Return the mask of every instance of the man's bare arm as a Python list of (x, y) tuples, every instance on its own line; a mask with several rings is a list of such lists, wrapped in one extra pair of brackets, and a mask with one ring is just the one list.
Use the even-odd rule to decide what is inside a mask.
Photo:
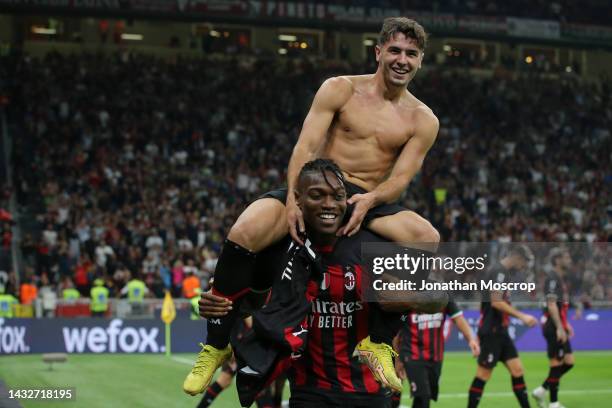
[(341, 109), (351, 96), (352, 92), (352, 83), (347, 79), (343, 77), (334, 77), (328, 79), (322, 84), (314, 98), (312, 105), (304, 121), (300, 135), (295, 145), (289, 162), (288, 171), (288, 187), (289, 191), (288, 200), (294, 200), (293, 194), (299, 172), (305, 163), (316, 158), (317, 153), (323, 145), (330, 126), (336, 113)]
[(463, 335), (467, 342), (474, 357), (478, 356), (480, 353), (480, 347), (478, 341), (474, 336), (470, 327), (462, 313), (452, 318), (454, 322), (459, 330)]
[(458, 329), (463, 335), (466, 340), (468, 342), (474, 339), (474, 336), (470, 327), (463, 315), (461, 314), (457, 316), (453, 318), (452, 318)]
[(517, 309), (505, 301), (501, 300), (495, 300), (501, 298), (500, 292), (492, 292), (491, 299), (491, 306), (495, 309), (507, 314), (515, 317), (522, 321), (531, 328), (537, 324), (537, 320), (531, 315), (522, 312)]
[(562, 324), (558, 308), (556, 302), (556, 297), (554, 298), (549, 297), (547, 300), (547, 307), (549, 314), (552, 319), (554, 323), (556, 328), (562, 327)]
[(315, 159), (321, 148), (324, 144), (327, 133), (335, 115), (349, 99), (353, 91), (352, 83), (347, 78), (341, 77), (335, 77), (327, 80), (322, 84), (314, 98), (312, 105), (304, 121), (300, 135), (292, 153), (289, 163), (287, 181), (288, 185), (287, 202), (287, 220), (290, 234), (295, 241), (302, 243), (298, 232), (304, 232), (304, 224), (301, 212), (295, 201), (295, 189), (298, 175), (300, 170), (306, 162)]
[(423, 111), (415, 115), (419, 118), (416, 124), (417, 129), (415, 133), (404, 146), (388, 178), (371, 192), (373, 195), (373, 206), (397, 201), (405, 190), (416, 174), (421, 168), (427, 153), (435, 141), (439, 130), (439, 122), (435, 115), (430, 111)]
[(549, 296), (547, 299), (547, 309), (551, 319), (553, 320), (556, 330), (556, 335), (559, 342), (565, 343), (567, 340), (567, 334), (561, 320), (559, 310), (556, 301), (556, 297)]

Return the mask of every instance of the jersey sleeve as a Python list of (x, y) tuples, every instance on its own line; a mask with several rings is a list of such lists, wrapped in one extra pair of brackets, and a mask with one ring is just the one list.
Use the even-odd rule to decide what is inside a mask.
[(463, 315), (463, 311), (460, 308), (455, 302), (451, 300), (451, 301), (448, 302), (446, 309), (446, 314), (451, 318), (455, 318), (459, 316)]

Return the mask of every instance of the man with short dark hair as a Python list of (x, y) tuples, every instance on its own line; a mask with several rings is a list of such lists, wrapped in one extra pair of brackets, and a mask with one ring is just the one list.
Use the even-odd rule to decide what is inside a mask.
[[(510, 304), (508, 292), (492, 291), (489, 298), (482, 299), (481, 308), (481, 314), (478, 333), (481, 350), (478, 360), (477, 372), (469, 390), (468, 408), (476, 408), (482, 396), (486, 382), (490, 379), (493, 369), (499, 361), (503, 362), (511, 376), (512, 388), (521, 408), (529, 408), (529, 404), (526, 386), (524, 379), (524, 370), (516, 348), (513, 341), (508, 332), (509, 316), (516, 317), (529, 327), (534, 327), (538, 323), (534, 316), (521, 312)], [(512, 281), (513, 275), (519, 271), (524, 270), (533, 261), (533, 255), (528, 247), (521, 245), (511, 247), (508, 254), (501, 259), (497, 264), (492, 266), (489, 278), (498, 283), (502, 283)]]
[[(385, 241), (366, 230), (349, 237), (340, 237), (336, 235), (346, 209), (346, 193), (343, 176), (338, 167), (328, 160), (318, 159), (306, 164), (300, 173), (296, 190), (296, 200), (303, 211), (307, 234), (304, 247), (287, 238), (286, 245), (274, 254), (268, 253), (281, 273), (277, 274), (270, 302), (262, 309), (253, 313), (256, 338), (250, 336), (248, 344), (242, 343), (235, 350), (238, 359), (245, 367), (239, 371), (239, 379), (245, 369), (245, 386), (238, 382), (242, 405), (248, 406), (259, 389), (277, 373), (276, 369), (290, 362), (296, 354), (302, 354), (301, 358), (294, 360), (289, 375), (292, 392), (291, 406), (300, 407), (342, 406), (361, 407), (386, 407), (390, 404), (389, 394), (380, 385), (397, 390), (401, 389), (401, 381), (384, 377), (386, 372), (373, 372), (364, 368), (352, 355), (359, 342), (367, 337), (373, 321), (384, 318), (377, 304), (363, 302), (361, 294), (365, 287), (361, 255), (361, 243)], [(207, 318), (218, 318), (224, 316), (231, 301), (205, 292), (200, 303), (200, 313)], [(423, 293), (409, 292), (397, 303), (384, 305), (385, 311), (393, 308), (404, 311), (412, 307), (420, 307)], [(391, 359), (385, 371), (394, 373)], [(426, 297), (427, 307), (431, 307), (431, 297)]]
[(544, 288), (546, 296), (546, 306), (544, 312), (545, 322), (542, 328), (542, 333), (546, 340), (550, 368), (548, 376), (542, 385), (535, 389), (532, 393), (540, 408), (546, 408), (546, 393), (550, 392), (550, 404), (547, 408), (563, 408), (558, 399), (558, 393), (561, 377), (573, 368), (575, 362), (569, 338), (573, 337), (573, 329), (568, 320), (569, 293), (565, 278), (572, 263), (570, 253), (564, 248), (554, 248), (551, 252), (550, 258), (553, 269), (547, 276)]

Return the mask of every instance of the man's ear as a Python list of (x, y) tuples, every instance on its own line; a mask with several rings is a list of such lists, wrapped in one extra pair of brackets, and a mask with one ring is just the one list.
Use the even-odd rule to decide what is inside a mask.
[(376, 62), (379, 62), (380, 59), (381, 49), (380, 45), (376, 45), (375, 48), (375, 54)]

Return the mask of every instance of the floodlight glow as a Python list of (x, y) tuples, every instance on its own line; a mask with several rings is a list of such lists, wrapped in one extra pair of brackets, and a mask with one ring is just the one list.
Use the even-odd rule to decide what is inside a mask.
[(55, 35), (57, 32), (55, 28), (37, 27), (32, 27), (32, 32), (36, 34), (47, 35)]
[(134, 34), (124, 33), (120, 35), (123, 40), (140, 41), (144, 38), (142, 34)]
[(278, 36), (278, 39), (281, 41), (285, 41), (290, 42), (297, 41), (297, 36), (293, 35), (290, 35), (282, 34)]

